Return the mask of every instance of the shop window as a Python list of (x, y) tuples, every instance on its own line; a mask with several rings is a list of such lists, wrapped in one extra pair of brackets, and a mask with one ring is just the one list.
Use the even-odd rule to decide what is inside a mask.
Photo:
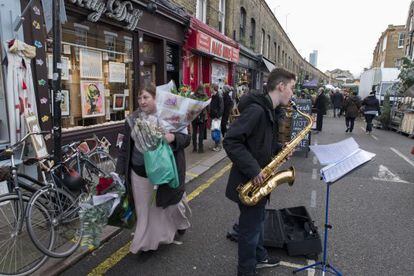
[(132, 37), (126, 36), (124, 36), (124, 44), (125, 62), (132, 62), (133, 60), (132, 42)]
[[(132, 99), (134, 76), (132, 58), (132, 34), (124, 30), (110, 27), (100, 23), (86, 22), (82, 19), (70, 16), (67, 23), (62, 26), (62, 92), (63, 96), (62, 109), (62, 125), (64, 131), (105, 124), (110, 124), (120, 122), (133, 110)], [(51, 78), (51, 72), (52, 48), (48, 49), (47, 53), (49, 72), (49, 81)], [(75, 21), (81, 21), (84, 25), (80, 25)]]
[(108, 56), (109, 60), (115, 60), (116, 58), (116, 53), (115, 55), (116, 47), (116, 42), (117, 34), (112, 32), (104, 31), (105, 41), (106, 48), (108, 51)]
[(242, 7), (241, 6), (240, 13), (240, 39), (243, 43), (245, 38), (246, 22), (246, 10)]
[(256, 23), (254, 19), (252, 17), (251, 20), (251, 28), (250, 41), (250, 45), (253, 50), (255, 47), (255, 42), (256, 36), (255, 38), (256, 30)]

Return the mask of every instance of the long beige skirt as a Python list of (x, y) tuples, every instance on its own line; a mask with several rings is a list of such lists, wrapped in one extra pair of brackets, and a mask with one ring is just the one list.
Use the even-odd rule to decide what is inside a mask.
[(154, 194), (154, 187), (147, 178), (140, 177), (131, 170), (131, 181), (137, 217), (137, 224), (132, 243), (130, 247), (130, 252), (135, 254), (141, 251), (156, 250), (160, 244), (169, 244), (173, 242), (177, 230), (183, 230), (190, 227), (190, 223), (188, 217), (191, 216), (191, 213), (185, 193), (182, 199), (178, 204), (169, 206), (164, 209), (156, 206)]

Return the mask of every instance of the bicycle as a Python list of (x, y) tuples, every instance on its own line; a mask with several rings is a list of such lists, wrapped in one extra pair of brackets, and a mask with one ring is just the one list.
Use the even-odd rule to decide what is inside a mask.
[[(23, 145), (22, 150), (24, 150), (26, 139), (33, 135), (41, 135), (47, 133), (29, 133), (20, 141), (2, 152), (2, 156), (10, 157), (10, 160), (2, 161), (3, 164), (10, 165), (8, 170), (2, 167), (2, 176), (1, 181), (5, 180), (7, 184), (7, 188), (9, 192), (0, 196), (0, 275), (27, 275), (32, 273), (45, 263), (48, 257), (38, 250), (32, 241), (25, 225), (25, 215), (30, 199), (30, 195), (38, 190), (32, 185), (35, 184), (41, 187), (46, 184), (24, 174), (18, 172), (18, 165), (15, 160), (15, 154), (18, 148)], [(49, 215), (44, 206), (40, 203), (35, 203), (38, 210), (37, 217), (48, 217)], [(46, 247), (51, 247), (53, 239), (49, 238), (46, 242)], [(34, 161), (29, 159), (22, 163), (28, 164)], [(46, 157), (41, 160), (46, 160), (50, 157)], [(22, 178), (29, 182), (22, 181)]]
[[(91, 160), (91, 156), (98, 156), (106, 162), (113, 162), (113, 168), (115, 164), (109, 154), (98, 149), (86, 153), (78, 148), (81, 142), (75, 142), (64, 147), (63, 150), (65, 157), (65, 161), (54, 166), (50, 169), (51, 181), (47, 186), (37, 191), (30, 199), (27, 211), (27, 217), (26, 221), (29, 234), (37, 248), (45, 254), (51, 257), (58, 258), (66, 257), (72, 254), (78, 247), (81, 241), (83, 230), (79, 215), (80, 208), (78, 202), (85, 201), (90, 196), (92, 190), (101, 179), (110, 177), (109, 173), (100, 168)], [(43, 221), (34, 221), (33, 218), (36, 213), (43, 212), (39, 210), (39, 206), (46, 206), (48, 212), (50, 217), (44, 218)], [(38, 225), (42, 225), (42, 228), (47, 232), (53, 233), (52, 238), (53, 244), (50, 248), (48, 239), (43, 239), (43, 231), (40, 231)], [(68, 187), (70, 192), (65, 191), (62, 187)]]

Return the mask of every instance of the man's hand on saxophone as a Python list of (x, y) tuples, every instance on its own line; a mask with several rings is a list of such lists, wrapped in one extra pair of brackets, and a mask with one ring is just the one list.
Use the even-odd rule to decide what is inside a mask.
[(262, 172), (260, 172), (257, 176), (252, 179), (252, 181), (253, 185), (257, 186), (261, 186), (263, 184), (265, 176), (264, 178), (264, 176)]

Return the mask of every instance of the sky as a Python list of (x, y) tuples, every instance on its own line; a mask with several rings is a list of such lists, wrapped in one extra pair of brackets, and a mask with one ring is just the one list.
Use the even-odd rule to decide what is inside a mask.
[(357, 78), (365, 67), (370, 67), (376, 43), (389, 24), (398, 25), (405, 25), (411, 0), (340, 0), (266, 0), (281, 25), (287, 32), (289, 37), (301, 55), (309, 61), (309, 54), (314, 50), (318, 50), (318, 62), (317, 67), (322, 71), (337, 69), (350, 70)]

